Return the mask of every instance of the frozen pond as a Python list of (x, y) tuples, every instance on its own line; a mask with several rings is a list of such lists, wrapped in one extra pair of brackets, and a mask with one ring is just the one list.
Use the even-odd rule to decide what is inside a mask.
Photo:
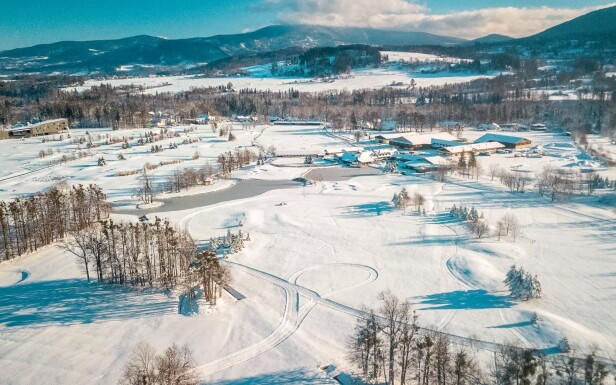
[[(262, 194), (271, 190), (279, 189), (292, 188), (303, 186), (303, 182), (299, 181), (281, 180), (268, 180), (251, 179), (247, 180), (239, 180), (232, 186), (226, 189), (212, 192), (165, 199), (156, 199), (156, 201), (161, 201), (165, 205), (148, 209), (129, 209), (115, 208), (119, 213), (128, 213), (140, 215), (152, 213), (158, 213), (185, 210), (212, 205), (229, 201), (254, 197)], [(345, 167), (329, 167), (312, 170), (305, 175), (306, 179), (320, 180), (325, 181), (342, 181), (359, 176), (378, 175), (382, 173), (380, 170), (370, 167), (355, 168)]]
[(360, 176), (375, 175), (379, 175), (383, 173), (381, 170), (371, 167), (365, 166), (360, 168), (344, 167), (333, 167), (321, 168), (312, 170), (305, 175), (307, 179), (327, 181), (341, 181)]
[(227, 189), (206, 193), (166, 199), (155, 199), (164, 203), (162, 206), (149, 209), (117, 210), (120, 212), (135, 214), (142, 214), (166, 212), (183, 210), (207, 206), (233, 200), (249, 198), (260, 195), (271, 190), (297, 187), (302, 185), (301, 183), (285, 180), (262, 180), (253, 179), (249, 180), (240, 180), (235, 184)]

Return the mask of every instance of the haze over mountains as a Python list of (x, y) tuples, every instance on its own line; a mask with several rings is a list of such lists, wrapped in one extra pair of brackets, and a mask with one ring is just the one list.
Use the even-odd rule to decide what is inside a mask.
[(6, 72), (63, 72), (96, 71), (108, 73), (126, 65), (134, 65), (143, 67), (160, 66), (179, 66), (188, 67), (238, 55), (268, 52), (297, 47), (304, 49), (321, 46), (335, 46), (347, 44), (364, 44), (382, 46), (421, 45), (445, 45), (501, 44), (512, 41), (522, 42), (527, 41), (537, 42), (556, 39), (597, 39), (616, 36), (616, 26), (611, 22), (616, 16), (616, 6), (592, 12), (527, 38), (514, 40), (506, 36), (494, 34), (470, 41), (460, 38), (417, 32), (392, 31), (363, 28), (343, 28), (301, 25), (273, 25), (248, 33), (184, 39), (167, 39), (143, 35), (114, 40), (84, 41), (67, 41), (10, 50), (0, 52), (0, 67)]

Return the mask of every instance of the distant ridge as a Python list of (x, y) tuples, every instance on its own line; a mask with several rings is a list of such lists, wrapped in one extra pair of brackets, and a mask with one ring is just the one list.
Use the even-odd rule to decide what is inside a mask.
[(514, 40), (512, 37), (500, 34), (490, 34), (470, 41), (462, 44), (468, 45), (466, 44), (484, 44), (499, 43)]
[(616, 5), (612, 7), (596, 10), (555, 26), (544, 31), (524, 39), (523, 40), (535, 41), (573, 39), (592, 40), (590, 39), (603, 40), (616, 39)]
[(50, 72), (54, 71), (73, 72), (81, 71), (109, 73), (122, 66), (184, 66), (209, 62), (237, 55), (275, 51), (293, 47), (310, 48), (321, 46), (335, 46), (345, 44), (396, 45), (454, 45), (466, 41), (462, 39), (419, 32), (390, 31), (364, 28), (342, 28), (301, 25), (272, 25), (253, 32), (230, 35), (220, 35), (202, 38), (174, 39), (166, 39), (144, 35), (112, 40), (80, 41), (65, 41), (9, 50), (0, 52), (0, 68), (5, 70)]

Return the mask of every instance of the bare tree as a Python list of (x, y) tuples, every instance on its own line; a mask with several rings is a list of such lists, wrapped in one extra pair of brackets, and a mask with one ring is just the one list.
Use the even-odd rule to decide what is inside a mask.
[(135, 191), (135, 195), (145, 204), (153, 203), (153, 200), (155, 196), (155, 190), (151, 179), (147, 172), (147, 168), (144, 168), (141, 173), (138, 179), (138, 186)]
[(75, 232), (69, 239), (63, 239), (60, 244), (63, 249), (67, 251), (76, 256), (83, 265), (87, 278), (88, 282), (90, 282), (90, 278), (89, 267), (91, 263), (91, 255), (89, 245), (89, 241), (90, 235), (88, 230), (84, 229)]
[(506, 226), (503, 220), (499, 220), (496, 225), (495, 231), (495, 235), (499, 236), (498, 237), (499, 242), (501, 238), (501, 237), (506, 234)]
[(141, 341), (134, 349), (129, 361), (125, 364), (123, 374), (119, 382), (120, 385), (134, 385), (155, 384), (157, 383), (156, 368), (156, 353), (152, 346)]
[(474, 223), (473, 222), (472, 228), (475, 234), (479, 239), (486, 235), (490, 233), (489, 232), (490, 227), (488, 223), (485, 219), (481, 219)]
[(494, 178), (499, 176), (502, 171), (502, 168), (496, 163), (492, 163), (489, 168), (489, 174), (491, 178), (491, 181), (494, 181)]
[(197, 374), (193, 371), (194, 363), (191, 350), (186, 346), (180, 347), (175, 344), (169, 347), (160, 355), (156, 357), (158, 383), (162, 385), (197, 385), (198, 381)]
[(141, 342), (135, 348), (130, 359), (125, 365), (123, 374), (118, 385), (198, 385), (198, 380), (197, 375), (194, 369), (194, 361), (192, 355), (192, 351), (186, 346), (179, 347), (178, 345), (174, 344), (166, 349), (162, 354), (157, 354), (155, 350), (149, 344)]
[(519, 227), (517, 219), (514, 214), (510, 213), (506, 213), (501, 219), (502, 222), (504, 226), (505, 234), (505, 235), (509, 235), (509, 233), (513, 231), (513, 229)]
[(405, 329), (403, 325), (409, 322), (410, 312), (410, 303), (407, 301), (402, 301), (388, 290), (378, 293), (378, 298), (381, 304), (379, 311), (381, 318), (379, 321), (379, 328), (386, 337), (387, 357), (387, 380), (390, 385), (394, 385), (395, 381), (396, 353), (401, 340), (401, 337)]

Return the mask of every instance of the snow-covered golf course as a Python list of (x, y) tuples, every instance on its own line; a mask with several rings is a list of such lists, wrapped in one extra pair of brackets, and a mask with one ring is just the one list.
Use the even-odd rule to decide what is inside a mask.
[[(412, 303), (422, 327), (451, 334), (454, 339), (472, 344), (485, 356), (505, 342), (552, 352), (564, 336), (582, 349), (597, 345), (604, 357), (616, 355), (616, 214), (602, 191), (554, 203), (530, 187), (525, 193), (513, 193), (486, 174), (477, 180), (454, 175), (441, 182), (420, 174), (351, 173), (342, 177), (327, 177), (333, 168), (310, 168), (300, 163), (292, 168), (274, 164), (250, 165), (234, 173), (232, 179), (157, 198), (181, 201), (184, 195), (230, 192), (237, 180), (285, 181), (291, 184), (262, 189), (257, 196), (231, 195), (227, 201), (158, 214), (189, 233), (198, 245), (239, 227), (251, 237), (244, 250), (222, 261), (231, 271), (234, 296), (226, 292), (214, 308), (202, 304), (198, 315), (179, 315), (177, 291), (139, 290), (87, 282), (74, 256), (54, 245), (0, 265), (0, 374), (12, 384), (31, 384), (44, 377), (46, 383), (115, 384), (133, 347), (143, 339), (160, 349), (174, 342), (187, 345), (193, 350), (200, 378), (208, 383), (227, 384), (270, 383), (337, 383), (318, 367), (332, 364), (342, 371), (353, 372), (346, 358), (346, 342), (364, 305), (376, 306), (378, 292), (387, 289)], [(145, 162), (179, 161), (153, 170), (151, 175), (160, 181), (174, 170), (215, 162), (221, 152), (257, 145), (298, 152), (350, 147), (351, 134), (332, 133), (308, 126), (245, 126), (228, 123), (238, 141), (224, 141), (206, 125), (187, 132), (178, 127), (178, 136), (161, 141), (165, 148), (172, 142), (186, 143), (159, 153), (149, 153), (149, 146), (121, 149), (121, 142), (90, 149), (92, 155), (53, 165), (48, 160), (79, 148), (72, 140), (85, 135), (85, 130), (73, 130), (71, 139), (43, 142), (39, 139), (0, 142), (4, 166), (0, 176), (0, 198), (9, 199), (42, 190), (64, 179), (69, 184), (99, 183), (116, 207), (115, 218), (135, 219), (142, 213), (135, 210), (137, 175), (115, 176), (117, 172), (142, 168)], [(549, 153), (541, 158), (516, 158), (512, 153), (478, 157), (485, 174), (492, 164), (531, 175), (546, 164), (564, 168), (595, 167), (601, 174), (614, 178), (613, 170), (599, 167), (574, 145), (569, 137), (548, 133), (524, 133)], [(452, 205), (474, 207), (493, 225), (506, 213), (514, 213), (522, 227), (518, 238), (476, 238), (462, 222), (449, 216)], [(513, 263), (539, 276), (543, 289), (542, 299), (520, 302), (511, 298), (502, 281)], [(394, 208), (390, 199), (404, 187), (425, 197), (425, 214)], [(90, 130), (89, 135), (132, 136), (135, 142), (143, 130), (104, 131)], [(322, 181), (305, 185), (289, 182), (317, 169)], [(37, 159), (38, 150), (50, 148), (55, 155)], [(95, 165), (102, 155), (108, 162), (102, 166)], [(539, 315), (537, 324), (530, 323), (532, 313)], [(484, 133), (467, 132), (471, 139)], [(127, 160), (116, 160), (121, 152)], [(147, 216), (156, 216), (154, 207)]]

